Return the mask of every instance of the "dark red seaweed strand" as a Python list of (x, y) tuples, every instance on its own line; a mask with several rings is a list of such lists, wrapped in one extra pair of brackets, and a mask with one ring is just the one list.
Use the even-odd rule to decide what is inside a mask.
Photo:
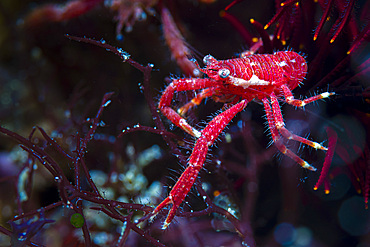
[(225, 18), (239, 33), (244, 39), (249, 47), (250, 47), (254, 44), (253, 40), (253, 36), (245, 27), (239, 20), (232, 15), (222, 10), (219, 15), (221, 16), (219, 17)]
[(265, 53), (271, 53), (273, 52), (273, 48), (272, 43), (268, 34), (261, 23), (253, 19), (250, 19), (251, 24), (255, 27), (257, 31), (260, 35), (263, 43), (263, 48)]
[(60, 145), (47, 135), (43, 128), (39, 127), (37, 127), (38, 129), (41, 133), (47, 142), (52, 146), (60, 153), (62, 154), (71, 161), (73, 161), (73, 157), (64, 150)]
[[(350, 37), (356, 37), (359, 33), (357, 22), (354, 18), (354, 14), (350, 13), (346, 28), (347, 29), (346, 32), (349, 36)], [(353, 11), (355, 5), (353, 4), (351, 9), (348, 8), (348, 4), (351, 4), (347, 2), (350, 1), (356, 2), (356, 0), (337, 0), (341, 2), (340, 4), (336, 4), (337, 7), (340, 13), (342, 13), (342, 17), (344, 14), (344, 12), (348, 11), (352, 12), (352, 9)], [(361, 7), (361, 10), (362, 12), (366, 12), (366, 10)], [(359, 21), (359, 23), (365, 23), (365, 21)], [(348, 3), (344, 3), (344, 2), (346, 2)]]
[(264, 27), (264, 29), (267, 29), (279, 19), (280, 19), (281, 16), (284, 12), (286, 8), (284, 7), (280, 7), (277, 12), (272, 18)]
[(366, 26), (357, 37), (356, 37), (347, 53), (348, 54), (352, 53), (355, 50), (366, 40), (370, 33), (370, 31), (369, 33), (370, 27), (369, 22)]
[(292, 32), (291, 36), (290, 47), (294, 48), (295, 49), (301, 49), (300, 46), (305, 38), (305, 34), (303, 32), (304, 29), (303, 24), (303, 17), (302, 10), (299, 4), (297, 2), (294, 8), (296, 12), (296, 13), (292, 18), (293, 23), (292, 24)]
[(162, 130), (155, 128), (147, 126), (143, 126), (143, 125), (138, 124), (132, 127), (127, 127), (121, 131), (121, 132), (117, 137), (117, 138), (121, 138), (122, 137), (126, 134), (133, 132), (140, 131), (150, 132), (155, 134), (164, 135), (164, 134), (167, 135), (167, 136), (177, 140), (182, 140), (184, 139), (171, 132), (164, 130)]
[[(314, 187), (314, 190), (316, 190), (324, 183), (327, 178), (327, 176), (329, 171), (330, 165), (332, 161), (337, 142), (338, 137), (336, 132), (331, 128), (327, 126), (326, 131), (329, 138), (328, 144), (328, 148), (322, 170), (318, 181)], [(327, 194), (330, 192), (328, 188), (325, 188), (325, 193)], [(329, 186), (324, 186), (327, 187)]]
[(323, 26), (327, 19), (332, 6), (333, 0), (328, 0), (328, 2), (325, 7), (325, 11), (321, 18), (319, 23), (317, 27), (314, 35), (313, 40), (316, 41), (321, 30), (322, 30)]
[(286, 1), (281, 3), (280, 5), (281, 7), (285, 7), (295, 4), (299, 3), (299, 0), (288, 0)]
[(366, 165), (365, 175), (365, 181), (363, 190), (363, 194), (365, 201), (365, 206), (367, 210), (368, 208), (368, 202), (370, 190), (370, 164), (369, 160), (370, 156), (369, 148), (367, 147), (364, 151), (364, 155), (365, 157), (364, 162), (368, 162), (364, 164)]
[(343, 17), (341, 18), (339, 17), (337, 21), (335, 23), (330, 31), (330, 34), (333, 33), (330, 43), (333, 43), (339, 35), (342, 30), (347, 22), (352, 11), (353, 6), (355, 1), (353, 0), (349, 0), (349, 3), (344, 8), (345, 13)]
[(284, 13), (288, 8), (290, 6), (298, 2), (297, 0), (288, 0), (288, 1), (281, 3), (279, 8), (278, 8), (277, 12), (272, 18), (264, 27), (264, 29), (266, 29), (276, 22)]
[(244, 0), (235, 0), (232, 2), (227, 6), (226, 6), (224, 10), (226, 11), (232, 7), (233, 6), (242, 1)]

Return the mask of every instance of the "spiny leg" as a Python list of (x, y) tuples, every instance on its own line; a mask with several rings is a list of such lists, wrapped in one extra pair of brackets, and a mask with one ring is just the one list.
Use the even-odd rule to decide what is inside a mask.
[(209, 79), (191, 78), (185, 78), (181, 79), (175, 80), (168, 85), (164, 93), (162, 95), (158, 107), (161, 111), (163, 115), (167, 117), (170, 121), (191, 135), (198, 138), (200, 137), (201, 133), (189, 124), (188, 124), (186, 120), (182, 117), (173, 109), (170, 106), (173, 98), (174, 92), (202, 89), (211, 87), (216, 86), (220, 83)]
[(281, 86), (281, 87), (283, 91), (285, 99), (286, 102), (291, 105), (299, 107), (302, 107), (308, 104), (321, 99), (327, 98), (336, 94), (333, 92), (325, 92), (308, 98), (303, 100), (295, 99), (291, 91), (288, 86), (284, 85)]
[(160, 210), (161, 210), (169, 204), (173, 204), (161, 229), (166, 229), (169, 225), (173, 219), (175, 215), (178, 208), (181, 204), (190, 190), (196, 179), (200, 170), (201, 170), (203, 164), (208, 150), (207, 141), (205, 137), (201, 136), (201, 137), (197, 139), (197, 142), (193, 149), (192, 157), (197, 156), (197, 163), (192, 163), (189, 160), (188, 166), (182, 174), (174, 186), (171, 190), (169, 196), (165, 199), (154, 209), (152, 219), (157, 215)]
[(274, 94), (273, 92), (271, 96), (270, 95), (274, 119), (275, 124), (278, 130), (281, 134), (284, 137), (290, 140), (290, 139), (303, 143), (316, 149), (327, 150), (327, 148), (316, 142), (311, 141), (305, 138), (299, 136), (292, 133), (287, 129), (285, 128), (285, 124), (282, 115), (280, 107), (278, 100)]
[(202, 101), (204, 99), (213, 95), (214, 89), (215, 88), (209, 88), (202, 90), (202, 92), (198, 94), (189, 102), (177, 110), (177, 112), (180, 116), (184, 116), (188, 110), (189, 110), (193, 107), (199, 105)]
[(304, 168), (314, 171), (317, 169), (313, 167), (305, 161), (299, 157), (284, 145), (282, 141), (282, 137), (281, 137), (277, 128), (277, 124), (276, 124), (272, 108), (271, 107), (269, 100), (267, 98), (263, 98), (265, 99), (262, 99), (264, 106), (268, 123), (272, 138), (278, 150), (289, 157), (297, 163)]
[(242, 101), (221, 113), (211, 120), (206, 127), (202, 130), (201, 135), (197, 140), (189, 160), (188, 166), (182, 174), (170, 192), (169, 196), (164, 200), (154, 209), (152, 218), (154, 218), (159, 211), (169, 204), (173, 204), (163, 225), (163, 229), (166, 229), (173, 219), (178, 208), (190, 190), (196, 179), (205, 161), (208, 150), (208, 147), (212, 145), (226, 126), (238, 112), (242, 111), (246, 106), (248, 102), (245, 100)]

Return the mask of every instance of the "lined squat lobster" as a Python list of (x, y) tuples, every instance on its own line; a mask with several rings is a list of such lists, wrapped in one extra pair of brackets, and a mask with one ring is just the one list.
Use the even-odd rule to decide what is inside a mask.
[[(309, 103), (326, 98), (336, 93), (327, 92), (302, 100), (295, 99), (292, 94), (292, 90), (296, 88), (305, 78), (307, 71), (307, 64), (304, 58), (296, 52), (290, 51), (281, 51), (273, 54), (250, 55), (245, 57), (226, 60), (217, 60), (210, 55), (206, 56), (203, 61), (206, 66), (203, 70), (197, 65), (200, 72), (206, 74), (209, 78), (188, 78), (174, 79), (167, 87), (163, 93), (158, 106), (162, 113), (173, 123), (197, 139), (188, 162), (188, 166), (182, 174), (170, 192), (169, 196), (165, 199), (154, 209), (152, 219), (168, 204), (173, 204), (163, 225), (163, 229), (167, 228), (173, 219), (178, 208), (190, 190), (204, 164), (208, 150), (235, 115), (243, 110), (249, 102), (255, 99), (262, 101), (265, 110), (269, 128), (273, 140), (278, 150), (292, 159), (301, 166), (312, 171), (317, 170), (287, 148), (281, 138), (291, 139), (303, 143), (316, 149), (327, 150), (327, 148), (318, 143), (296, 135), (286, 130), (279, 103), (279, 99), (297, 107), (302, 107)], [(228, 108), (212, 119), (203, 130), (199, 131), (190, 125), (182, 116), (192, 107), (200, 104), (202, 100), (211, 96), (215, 101), (227, 103)], [(175, 92), (186, 91), (190, 90), (202, 90), (191, 101), (176, 111), (170, 107)]]

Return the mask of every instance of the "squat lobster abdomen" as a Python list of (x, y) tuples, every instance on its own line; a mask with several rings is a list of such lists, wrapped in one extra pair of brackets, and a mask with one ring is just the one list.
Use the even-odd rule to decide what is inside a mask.
[(277, 56), (280, 62), (278, 65), (279, 66), (284, 69), (284, 73), (292, 84), (288, 84), (289, 88), (292, 90), (298, 86), (303, 80), (305, 77), (307, 73), (307, 68), (308, 70), (307, 64), (303, 56), (291, 51), (288, 51), (284, 52), (278, 52), (273, 55)]
[[(307, 71), (307, 64), (304, 58), (297, 53), (290, 51), (284, 51), (271, 54), (250, 55), (246, 57), (219, 61), (209, 55), (204, 58), (205, 69), (198, 69), (209, 77), (207, 78), (185, 78), (173, 80), (163, 93), (158, 107), (165, 116), (173, 123), (197, 139), (188, 163), (188, 166), (174, 186), (168, 197), (159, 204), (154, 210), (151, 218), (155, 217), (158, 212), (169, 204), (172, 206), (162, 228), (166, 229), (173, 219), (178, 208), (190, 190), (203, 166), (209, 148), (236, 114), (242, 111), (250, 101), (256, 98), (262, 101), (264, 106), (271, 136), (278, 150), (292, 159), (304, 168), (315, 171), (316, 169), (295, 154), (284, 145), (283, 138), (290, 139), (303, 143), (316, 149), (327, 150), (327, 148), (318, 143), (296, 135), (290, 132), (285, 126), (279, 103), (283, 96), (286, 103), (300, 107), (320, 99), (326, 98), (334, 94), (326, 92), (303, 100), (294, 99), (292, 92), (305, 78)], [(211, 97), (217, 101), (227, 103), (231, 106), (212, 119), (201, 132), (189, 125), (183, 116), (191, 107), (201, 104), (202, 100)], [(176, 111), (170, 107), (175, 92), (191, 90), (202, 90), (188, 103)]]

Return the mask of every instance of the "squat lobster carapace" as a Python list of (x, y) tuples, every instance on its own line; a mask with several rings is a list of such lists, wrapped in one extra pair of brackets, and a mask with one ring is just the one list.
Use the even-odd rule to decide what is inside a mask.
[[(286, 129), (279, 103), (279, 99), (297, 107), (302, 107), (309, 103), (325, 98), (335, 94), (327, 92), (302, 100), (295, 99), (291, 91), (301, 84), (307, 74), (307, 64), (304, 58), (296, 52), (290, 51), (282, 51), (272, 54), (249, 55), (245, 57), (226, 60), (217, 60), (209, 55), (204, 58), (205, 68), (199, 70), (209, 78), (186, 78), (176, 79), (171, 82), (163, 93), (158, 106), (162, 113), (173, 123), (197, 139), (188, 163), (187, 167), (170, 192), (169, 196), (165, 199), (154, 209), (152, 219), (158, 212), (169, 204), (173, 204), (162, 228), (166, 229), (173, 219), (179, 206), (185, 198), (195, 181), (205, 161), (209, 146), (213, 144), (220, 134), (237, 113), (241, 112), (251, 100), (259, 100), (263, 103), (272, 139), (279, 151), (288, 156), (301, 166), (312, 171), (317, 170), (287, 148), (281, 138), (291, 139), (303, 143), (316, 149), (327, 150), (327, 148), (318, 143), (296, 135)], [(211, 120), (203, 130), (199, 131), (186, 122), (183, 116), (188, 109), (201, 103), (204, 98), (212, 97), (215, 101), (228, 103), (229, 107)], [(186, 91), (201, 90), (197, 96), (177, 111), (171, 108), (171, 103), (175, 92)]]

